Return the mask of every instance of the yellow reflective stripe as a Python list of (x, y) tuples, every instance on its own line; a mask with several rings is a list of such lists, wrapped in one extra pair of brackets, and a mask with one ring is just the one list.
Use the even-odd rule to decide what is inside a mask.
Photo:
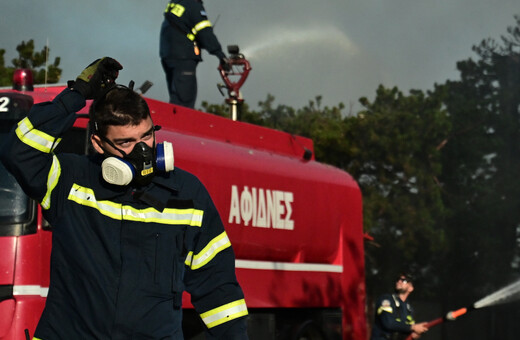
[(218, 253), (227, 248), (231, 246), (230, 241), (225, 231), (219, 235), (212, 240), (203, 248), (199, 254), (193, 256), (193, 251), (190, 251), (187, 256), (185, 263), (188, 266), (193, 270), (201, 268), (214, 258)]
[(203, 211), (194, 208), (184, 209), (177, 209), (167, 208), (160, 212), (154, 208), (138, 209), (128, 205), (124, 205), (106, 200), (97, 201), (93, 190), (89, 188), (83, 187), (77, 184), (73, 184), (68, 199), (82, 205), (94, 208), (104, 215), (117, 220), (125, 220), (149, 223), (155, 223), (173, 225), (186, 225), (199, 227), (202, 225)]
[(45, 210), (49, 209), (51, 204), (51, 194), (53, 190), (56, 186), (58, 182), (59, 178), (61, 174), (61, 168), (60, 163), (56, 155), (53, 155), (53, 161), (48, 175), (47, 182), (47, 191), (44, 197), (41, 202), (41, 207)]
[(47, 134), (34, 128), (30, 120), (26, 117), (18, 123), (17, 129), (15, 130), (16, 134), (21, 141), (26, 144), (33, 148), (45, 153), (50, 153), (58, 144), (61, 140), (61, 138), (56, 140), (54, 137)]
[(185, 10), (185, 7), (179, 4), (171, 3), (169, 3), (166, 8), (165, 10), (166, 14), (168, 12), (170, 12), (178, 17), (180, 17), (184, 14)]
[(196, 24), (192, 30), (195, 33), (193, 34), (197, 34), (200, 31), (204, 29), (212, 26), (210, 21), (208, 20), (204, 20)]
[(247, 307), (244, 298), (224, 305), (220, 307), (211, 310), (200, 315), (203, 321), (209, 329), (211, 328), (232, 320), (244, 316), (248, 314)]
[(212, 26), (210, 21), (208, 20), (204, 20), (194, 25), (196, 26), (191, 29), (192, 33), (188, 33), (187, 36), (191, 41), (194, 41), (196, 36), (198, 32), (208, 27), (210, 27)]
[(384, 308), (383, 306), (378, 308), (377, 313), (378, 315), (382, 313), (384, 311), (389, 313), (393, 313), (393, 311), (392, 307), (389, 306), (385, 307)]
[(201, 227), (202, 223), (203, 212), (201, 210), (193, 209), (175, 209), (167, 208), (160, 212), (154, 208), (140, 209), (125, 205), (123, 208), (123, 219), (125, 220), (160, 223), (166, 224), (185, 225)]
[(121, 211), (122, 204), (112, 202), (108, 201), (97, 201), (95, 197), (94, 192), (92, 189), (73, 184), (73, 185), (69, 194), (68, 199), (82, 205), (90, 207), (96, 209), (104, 215), (117, 220), (122, 220), (122, 216)]

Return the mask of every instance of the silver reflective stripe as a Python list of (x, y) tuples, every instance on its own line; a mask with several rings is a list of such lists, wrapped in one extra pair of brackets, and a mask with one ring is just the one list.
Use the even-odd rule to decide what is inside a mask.
[(280, 262), (260, 261), (246, 260), (242, 260), (236, 259), (235, 264), (236, 268), (252, 269), (259, 270), (293, 271), (308, 272), (318, 272), (343, 273), (343, 266), (341, 265), (324, 264), (316, 263), (300, 263)]
[(31, 296), (36, 296), (47, 297), (49, 288), (47, 287), (42, 287), (38, 285), (14, 285), (13, 288), (13, 296), (18, 296), (22, 295)]
[(58, 158), (53, 154), (53, 161), (48, 175), (47, 184), (47, 191), (44, 197), (41, 202), (42, 208), (46, 210), (50, 208), (51, 204), (51, 194), (53, 190), (56, 186), (58, 182), (59, 178), (61, 174), (61, 167)]
[(214, 258), (218, 253), (227, 248), (231, 246), (230, 241), (225, 231), (219, 235), (209, 242), (197, 255), (193, 255), (192, 251), (189, 252), (185, 263), (187, 265), (193, 270), (201, 268)]
[(59, 143), (62, 139), (56, 139), (52, 136), (45, 133), (34, 128), (30, 120), (26, 117), (18, 123), (18, 126), (15, 132), (19, 139), (24, 143), (32, 147), (33, 148), (45, 153), (50, 153)]
[(247, 307), (244, 299), (241, 299), (211, 310), (200, 315), (203, 321), (209, 329), (211, 328), (240, 317), (248, 314)]
[(74, 183), (69, 193), (68, 199), (82, 205), (96, 209), (102, 214), (113, 219), (120, 220), (126, 220), (143, 222), (148, 223), (154, 223), (174, 225), (186, 225), (199, 227), (202, 225), (203, 211), (194, 208), (184, 209), (178, 209), (166, 208), (161, 212), (153, 208), (137, 209), (131, 206), (105, 200), (101, 201), (97, 201), (93, 190), (89, 188), (83, 187)]

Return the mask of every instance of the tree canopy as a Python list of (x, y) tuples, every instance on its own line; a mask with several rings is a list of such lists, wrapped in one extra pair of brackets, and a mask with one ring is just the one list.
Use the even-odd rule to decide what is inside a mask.
[(62, 71), (59, 67), (60, 61), (60, 57), (56, 57), (52, 63), (49, 63), (49, 55), (50, 49), (46, 46), (39, 52), (35, 51), (34, 41), (32, 39), (27, 42), (23, 41), (17, 46), (18, 57), (13, 59), (12, 60), (12, 66), (6, 66), (5, 61), (5, 49), (0, 49), (0, 86), (7, 86), (12, 85), (13, 75), (14, 70), (20, 68), (26, 68), (32, 71), (35, 84), (50, 84), (57, 83), (60, 79)]
[[(442, 151), (443, 173), (440, 179), (444, 186), (443, 201), (451, 213), (444, 228), (448, 237), (448, 251), (445, 258), (441, 260), (443, 264), (441, 275), (462, 282), (474, 282), (473, 288), (463, 287), (453, 289), (456, 295), (468, 300), (477, 295), (483, 296), (517, 277), (519, 268), (520, 194), (520, 183), (518, 177), (520, 163), (520, 16), (516, 16), (516, 25), (507, 29), (508, 34), (501, 37), (501, 42), (488, 38), (473, 48), (479, 60), (467, 59), (456, 64), (462, 78), (457, 81), (450, 81), (436, 87), (436, 92), (441, 95), (451, 120), (452, 128), (446, 144)], [(442, 284), (439, 289), (447, 289)], [(440, 269), (442, 263), (436, 263)]]

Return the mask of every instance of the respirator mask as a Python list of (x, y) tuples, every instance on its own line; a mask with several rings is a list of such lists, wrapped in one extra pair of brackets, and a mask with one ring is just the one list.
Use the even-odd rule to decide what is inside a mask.
[(123, 158), (112, 156), (105, 158), (101, 165), (102, 171), (102, 175), (105, 181), (111, 184), (124, 186), (133, 182), (138, 186), (144, 186), (150, 183), (157, 171), (168, 172), (174, 170), (174, 161), (173, 148), (170, 142), (166, 141), (157, 145), (151, 149), (145, 142), (140, 142), (136, 143), (132, 151), (127, 154), (121, 150), (112, 145), (117, 150), (123, 155)]
[[(131, 184), (138, 186), (145, 186), (151, 183), (152, 179), (158, 171), (167, 172), (174, 170), (174, 157), (172, 143), (166, 142), (155, 144), (155, 131), (160, 130), (160, 126), (154, 125), (150, 132), (153, 136), (152, 148), (142, 140), (136, 143), (131, 152), (127, 153), (120, 149), (110, 140), (103, 135), (107, 132), (100, 133), (96, 117), (99, 113), (105, 115), (105, 120), (112, 121), (108, 118), (116, 114), (112, 111), (130, 111), (129, 116), (141, 117), (151, 119), (147, 104), (133, 89), (133, 80), (128, 87), (117, 85), (106, 90), (98, 99), (94, 100), (89, 113), (91, 117), (89, 127), (95, 136), (119, 152), (117, 156), (105, 149), (102, 144), (95, 142), (104, 152), (105, 158), (101, 164), (102, 176), (105, 181), (110, 184), (124, 186)], [(112, 125), (105, 121), (104, 125)], [(130, 102), (132, 107), (128, 108)]]

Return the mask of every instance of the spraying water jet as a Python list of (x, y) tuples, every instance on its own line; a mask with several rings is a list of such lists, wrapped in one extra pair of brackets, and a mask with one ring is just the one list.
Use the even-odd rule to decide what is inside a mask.
[[(477, 309), (488, 307), (511, 302), (515, 301), (520, 299), (520, 280), (493, 293), (488, 295), (474, 303), (472, 306), (466, 307), (461, 308), (457, 310), (448, 312), (445, 316), (427, 322), (426, 327), (430, 328), (446, 321), (455, 321), (459, 317)], [(406, 338), (406, 340), (413, 340), (411, 335)]]

